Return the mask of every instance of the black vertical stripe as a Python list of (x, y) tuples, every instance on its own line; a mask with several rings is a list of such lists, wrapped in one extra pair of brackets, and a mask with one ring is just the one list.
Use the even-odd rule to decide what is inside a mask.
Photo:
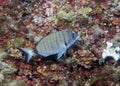
[(45, 42), (46, 48), (46, 53), (50, 52), (48, 51), (50, 46), (49, 45), (49, 41), (50, 37), (51, 36), (47, 37)]
[(65, 33), (65, 37), (66, 43), (67, 43), (69, 39), (69, 34), (68, 36), (69, 32), (67, 30)]
[(47, 50), (47, 42), (46, 44), (47, 40), (46, 39), (48, 38), (44, 39), (43, 43), (43, 47), (45, 51), (44, 52), (48, 53)]
[(70, 39), (73, 39), (73, 35), (71, 31), (69, 34)]
[(60, 32), (58, 32), (54, 35), (56, 35), (56, 42), (59, 49), (60, 47), (59, 42), (58, 37), (59, 39), (59, 34), (58, 33)]
[(41, 42), (42, 51), (45, 51), (45, 44), (43, 39)]
[(65, 34), (64, 35), (65, 31), (62, 32), (62, 33), (64, 41), (65, 46), (66, 45)]
[(47, 48), (46, 52), (49, 53), (50, 53), (51, 49), (51, 45), (50, 40), (51, 42), (51, 37), (52, 33), (46, 40), (46, 48), (47, 46), (46, 50)]
[(55, 35), (56, 35), (55, 32), (52, 36), (52, 40), (51, 45), (53, 46), (51, 46), (53, 50), (57, 49), (57, 45)]

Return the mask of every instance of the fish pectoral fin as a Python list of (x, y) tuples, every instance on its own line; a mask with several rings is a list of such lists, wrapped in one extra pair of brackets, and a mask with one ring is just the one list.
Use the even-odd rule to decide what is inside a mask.
[(26, 48), (17, 48), (22, 52), (23, 52), (24, 55), (25, 53), (25, 63), (28, 63), (30, 59), (31, 59), (34, 54), (33, 50)]
[(58, 59), (67, 51), (65, 50), (57, 54), (57, 59)]
[(75, 42), (71, 39), (69, 39), (68, 42), (68, 44), (72, 44), (71, 45)]

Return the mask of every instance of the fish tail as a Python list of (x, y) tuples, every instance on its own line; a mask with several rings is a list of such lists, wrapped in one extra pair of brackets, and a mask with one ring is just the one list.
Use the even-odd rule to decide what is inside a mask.
[(34, 53), (33, 50), (26, 48), (18, 48), (24, 55), (25, 53), (25, 63), (28, 63), (32, 57), (33, 55), (34, 57)]

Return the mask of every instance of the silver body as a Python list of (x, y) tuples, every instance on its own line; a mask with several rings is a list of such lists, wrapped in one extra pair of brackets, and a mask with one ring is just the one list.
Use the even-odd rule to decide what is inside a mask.
[(63, 51), (67, 51), (65, 50), (67, 49), (77, 40), (79, 36), (75, 38), (75, 36), (73, 35), (77, 34), (72, 32), (72, 31), (67, 30), (63, 30), (61, 31), (60, 31), (53, 33), (48, 36), (47, 36), (40, 40), (40, 42), (36, 45), (36, 49), (38, 54), (46, 57), (47, 56), (54, 54), (56, 54)]

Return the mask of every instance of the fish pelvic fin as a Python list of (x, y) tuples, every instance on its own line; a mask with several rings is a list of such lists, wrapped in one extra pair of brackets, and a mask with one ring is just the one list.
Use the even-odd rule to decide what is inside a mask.
[(24, 55), (25, 53), (25, 63), (28, 63), (32, 57), (32, 56), (36, 55), (35, 54), (32, 49), (24, 48), (18, 48)]

